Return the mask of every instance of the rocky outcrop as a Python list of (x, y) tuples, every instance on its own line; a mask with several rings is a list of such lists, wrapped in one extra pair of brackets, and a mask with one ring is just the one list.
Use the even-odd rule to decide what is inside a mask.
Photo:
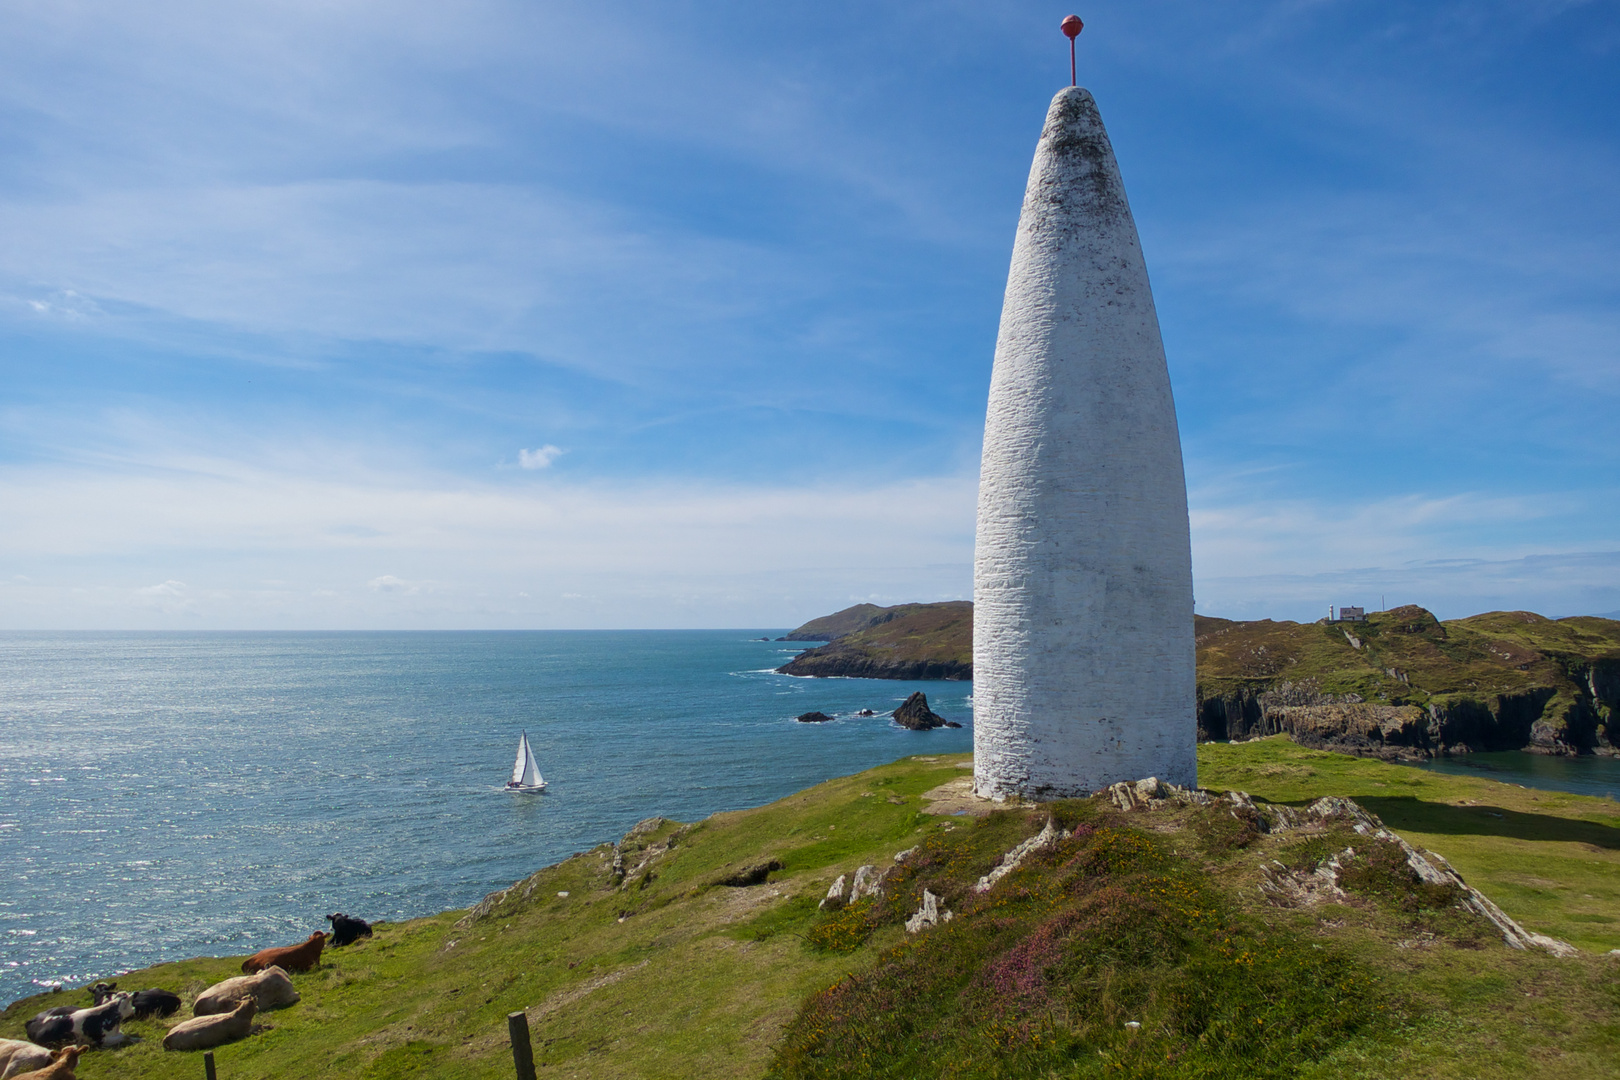
[(1199, 664), (1198, 717), (1201, 740), (1236, 740), (1285, 733), (1303, 744), (1398, 760), (1477, 751), (1518, 750), (1561, 755), (1616, 753), (1620, 732), (1620, 621), (1589, 617), (1550, 620), (1530, 612), (1495, 612), (1442, 623), (1421, 606), (1409, 605), (1371, 614), (1350, 633), (1340, 623), (1243, 622), (1195, 616)]
[(891, 714), (896, 723), (911, 730), (929, 730), (941, 727), (960, 727), (960, 724), (949, 721), (930, 710), (925, 694), (919, 691), (914, 693), (898, 708)]
[[(1218, 792), (1186, 788), (1149, 778), (1135, 782), (1120, 782), (1094, 794), (1093, 798), (1110, 802), (1123, 811), (1147, 811), (1190, 805), (1227, 806), (1232, 816), (1252, 822), (1261, 833), (1275, 834), (1336, 820), (1350, 826), (1355, 833), (1369, 841), (1397, 845), (1417, 881), (1455, 889), (1456, 906), (1491, 924), (1502, 936), (1504, 943), (1515, 949), (1540, 949), (1559, 957), (1577, 956), (1578, 950), (1566, 942), (1527, 930), (1471, 885), (1438, 853), (1419, 850), (1385, 827), (1380, 819), (1348, 797), (1323, 797), (1303, 808), (1259, 802), (1243, 791)], [(1284, 907), (1343, 899), (1339, 873), (1360, 856), (1354, 848), (1347, 848), (1310, 867), (1292, 871), (1277, 859), (1262, 865), (1261, 893)]]
[(812, 711), (800, 715), (795, 718), (797, 722), (804, 723), (822, 723), (829, 722), (835, 718), (819, 711)]
[(1033, 852), (1057, 844), (1071, 835), (1070, 831), (1057, 829), (1052, 818), (1048, 819), (1042, 830), (1006, 853), (996, 867), (978, 880), (972, 888), (973, 893), (983, 893), (988, 891), (1001, 879), (1018, 868), (1024, 859)]
[(949, 910), (941, 910), (939, 906), (940, 898), (925, 888), (919, 910), (906, 920), (905, 928), (908, 933), (913, 934), (951, 920), (954, 914)]
[(1579, 700), (1555, 713), (1557, 688), (1541, 687), (1516, 694), (1496, 694), (1482, 699), (1455, 694), (1431, 700), (1426, 708), (1413, 704), (1371, 704), (1354, 695), (1321, 694), (1312, 682), (1282, 683), (1274, 691), (1246, 687), (1198, 700), (1199, 739), (1238, 741), (1286, 733), (1301, 745), (1390, 760), (1423, 760), (1437, 755), (1520, 749), (1560, 756), (1612, 751), (1603, 727), (1608, 715)]
[(807, 677), (868, 678), (913, 681), (933, 680), (962, 681), (972, 680), (972, 664), (953, 660), (933, 659), (901, 659), (873, 655), (834, 644), (805, 652), (779, 669), (779, 673)]

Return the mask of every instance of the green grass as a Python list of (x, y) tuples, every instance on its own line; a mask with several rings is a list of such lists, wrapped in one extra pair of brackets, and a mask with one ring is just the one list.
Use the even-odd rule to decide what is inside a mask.
[(1301, 748), (1282, 736), (1244, 744), (1205, 744), (1200, 747), (1200, 783), (1208, 787), (1243, 790), (1274, 802), (1303, 804), (1329, 792), (1356, 799), (1412, 844), (1444, 855), (1468, 881), (1529, 927), (1599, 953), (1620, 947), (1620, 804), (1611, 801), (1435, 772)]
[[(885, 677), (883, 669), (902, 670), (896, 666), (928, 662), (940, 669), (927, 676), (908, 671), (899, 678), (972, 678), (972, 603), (963, 600), (924, 604), (906, 604), (862, 614), (861, 626), (853, 627), (846, 621), (837, 640), (798, 656), (783, 669), (800, 675), (833, 675), (857, 673), (854, 665), (861, 665), (859, 673), (868, 677)], [(848, 610), (805, 625), (811, 628), (838, 620), (858, 609)]]
[(1559, 732), (1569, 730), (1574, 743), (1585, 746), (1585, 727), (1609, 724), (1615, 702), (1593, 698), (1586, 680), (1594, 665), (1608, 671), (1620, 670), (1620, 621), (1586, 617), (1553, 620), (1528, 612), (1495, 612), (1443, 622), (1421, 607), (1408, 606), (1372, 614), (1361, 623), (1244, 622), (1196, 616), (1198, 693), (1204, 699), (1273, 688), (1285, 682), (1310, 684), (1329, 695), (1356, 695), (1375, 704), (1452, 707), (1471, 706), (1493, 714), (1502, 712), (1502, 698), (1518, 699), (1531, 719), (1539, 718)]
[[(607, 844), (535, 873), (470, 925), (461, 911), (377, 928), (374, 938), (325, 954), (320, 971), (293, 977), (303, 1002), (262, 1016), (257, 1034), (216, 1051), (222, 1080), (268, 1077), (511, 1077), (505, 1014), (527, 1009), (541, 1074), (589, 1077), (761, 1077), (821, 991), (873, 975), (907, 938), (899, 924), (926, 885), (969, 882), (1044, 818), (1018, 810), (976, 822), (928, 813), (923, 795), (965, 775), (961, 755), (912, 758), (818, 786), (757, 810), (726, 813), (687, 826), (665, 821), (624, 843), (628, 878), (614, 883)], [(1167, 832), (1171, 817), (1095, 818), (1092, 827), (1144, 838), (1154, 856), (1138, 863), (1129, 846), (1094, 853), (1099, 892), (1075, 900), (1116, 930), (1112, 938), (1158, 941), (1145, 969), (1168, 977), (1104, 980), (1095, 955), (1069, 973), (1082, 1046), (1115, 1054), (1119, 1075), (1167, 1075), (1108, 1027), (1125, 1009), (1146, 1008), (1156, 1017), (1238, 1014), (1220, 1009), (1281, 1009), (1314, 1050), (1277, 1042), (1255, 1051), (1273, 1072), (1290, 1059), (1306, 1077), (1445, 1076), (1609, 1076), (1620, 1059), (1620, 963), (1599, 953), (1620, 946), (1620, 805), (1303, 750), (1283, 740), (1201, 747), (1201, 782), (1296, 804), (1328, 793), (1354, 796), (1417, 845), (1436, 849), (1519, 921), (1588, 950), (1575, 961), (1510, 951), (1490, 935), (1475, 941), (1436, 911), (1408, 910), (1373, 893), (1311, 912), (1268, 908), (1254, 888), (1262, 859), (1313, 860), (1335, 836), (1276, 837), (1192, 824)], [(1149, 916), (1117, 899), (1151, 886), (1184, 889), (1252, 943), (1288, 954), (1253, 986), (1230, 981), (1206, 942), (1174, 946), (1187, 929), (1173, 912)], [(163, 1023), (129, 1024), (141, 1045), (84, 1057), (80, 1077), (200, 1077), (198, 1055), (162, 1051)], [(828, 915), (815, 907), (834, 877), (918, 845), (926, 855), (895, 874), (886, 900)], [(188, 994), (238, 972), (240, 957), (181, 961), (118, 977), (124, 987), (164, 986)], [(1312, 994), (1347, 992), (1334, 971), (1376, 980), (1381, 1012), (1327, 1030), (1302, 1013), (1339, 1015)], [(84, 1000), (78, 989), (19, 1001), (0, 1015), (0, 1037), (21, 1037), (23, 1020), (44, 1008)], [(974, 1058), (1007, 1075), (1077, 1074), (1028, 1056), (1020, 1051)], [(966, 905), (960, 905), (961, 973), (973, 955), (991, 956), (1001, 938), (976, 931)], [(716, 881), (770, 859), (783, 864), (762, 884), (737, 889)], [(949, 994), (906, 1003), (916, 1013), (967, 1016)], [(858, 941), (831, 947), (815, 938), (843, 918)], [(991, 895), (997, 900), (1040, 885), (1013, 874)], [(1084, 803), (1056, 808), (1071, 826), (1098, 812)], [(1023, 1040), (1022, 1019), (1008, 1017), (1003, 1040)], [(1332, 971), (1309, 966), (1331, 954)]]

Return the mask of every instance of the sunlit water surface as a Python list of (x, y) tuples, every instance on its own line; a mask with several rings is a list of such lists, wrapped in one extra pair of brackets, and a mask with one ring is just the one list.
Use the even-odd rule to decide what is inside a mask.
[(1535, 788), (1620, 799), (1620, 758), (1604, 756), (1560, 757), (1512, 751), (1479, 753), (1437, 758), (1422, 764), (1418, 767), (1449, 774), (1480, 777)]
[[(546, 864), (620, 835), (641, 818), (659, 815), (690, 821), (720, 810), (760, 805), (805, 787), (917, 752), (971, 750), (971, 683), (791, 679), (771, 672), (802, 646), (756, 640), (759, 630), (487, 633), (0, 634), (0, 1002), (162, 961), (197, 955), (238, 955), (303, 939), (332, 911), (391, 921), (465, 906)], [(961, 730), (906, 731), (882, 716), (918, 688)], [(540, 797), (500, 791), (525, 728), (551, 788)], [(792, 717), (814, 709), (839, 717), (830, 724), (798, 724)]]

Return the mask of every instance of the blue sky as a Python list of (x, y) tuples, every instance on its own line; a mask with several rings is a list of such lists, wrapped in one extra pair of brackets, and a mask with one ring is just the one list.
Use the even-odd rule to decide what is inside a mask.
[[(10, 3), (0, 62), (0, 627), (199, 628), (785, 626), (848, 604), (970, 596), (973, 510), (985, 397), (1013, 230), (1046, 103), (1068, 78), (1060, 8), (1038, 3), (823, 3), (804, 10), (741, 3), (154, 3)], [(1316, 618), (1333, 604), (1424, 603), (1445, 618), (1505, 607), (1562, 615), (1620, 610), (1620, 6), (1612, 2), (1137, 2), (1083, 7), (1079, 66), (1111, 129), (1155, 285), (1187, 460), (1199, 611), (1234, 617)]]

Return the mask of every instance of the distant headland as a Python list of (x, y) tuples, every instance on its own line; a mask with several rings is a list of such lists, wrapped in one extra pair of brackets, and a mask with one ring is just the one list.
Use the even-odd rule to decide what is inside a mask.
[[(1620, 754), (1620, 621), (1591, 615), (1553, 620), (1531, 612), (1494, 612), (1443, 622), (1421, 606), (1407, 605), (1350, 622), (1237, 621), (1196, 615), (1198, 724), (1201, 741), (1238, 740), (1283, 733), (1306, 745), (1389, 759), (1412, 759), (1477, 751), (1518, 750), (1561, 755)], [(787, 641), (826, 641), (777, 670), (796, 676), (971, 680), (973, 604), (968, 600), (883, 607), (864, 603), (808, 622), (785, 637)]]
[(829, 643), (806, 651), (777, 671), (791, 675), (821, 677), (851, 677), (908, 680), (970, 680), (972, 676), (972, 604), (969, 600), (884, 607), (863, 603), (806, 623), (783, 638), (790, 641), (824, 641)]

